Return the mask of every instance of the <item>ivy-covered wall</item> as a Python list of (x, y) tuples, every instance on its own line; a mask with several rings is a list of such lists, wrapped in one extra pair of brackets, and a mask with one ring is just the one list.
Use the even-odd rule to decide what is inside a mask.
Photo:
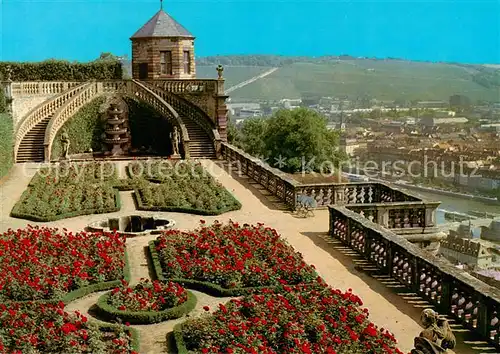
[(143, 147), (147, 149), (151, 148), (158, 154), (165, 156), (172, 154), (172, 148), (170, 140), (170, 134), (172, 130), (171, 124), (159, 113), (151, 106), (144, 102), (128, 97), (123, 97), (127, 104), (129, 111), (129, 122), (132, 139), (132, 148), (139, 149)]
[[(108, 104), (104, 95), (95, 99), (81, 108), (60, 130), (55, 138), (52, 150), (52, 159), (60, 159), (62, 152), (61, 134), (66, 130), (70, 139), (69, 155), (88, 152), (91, 148), (93, 152), (100, 152), (108, 149), (103, 143), (102, 138), (106, 125)], [(123, 97), (124, 102), (127, 103), (129, 124), (132, 140), (131, 148), (135, 150), (147, 149), (152, 149), (155, 153), (164, 156), (168, 156), (172, 154), (172, 149), (170, 135), (172, 128), (171, 123), (167, 120), (151, 106), (134, 98), (127, 97)]]
[(0, 178), (6, 175), (12, 166), (13, 162), (13, 123), (12, 119), (8, 114), (0, 112)]
[(57, 159), (61, 157), (62, 150), (61, 135), (64, 130), (67, 131), (70, 141), (69, 154), (85, 153), (91, 149), (94, 151), (102, 151), (102, 134), (104, 133), (106, 118), (105, 108), (102, 107), (106, 100), (105, 96), (101, 96), (84, 105), (73, 117), (69, 119), (59, 131), (54, 141), (52, 149), (52, 159)]

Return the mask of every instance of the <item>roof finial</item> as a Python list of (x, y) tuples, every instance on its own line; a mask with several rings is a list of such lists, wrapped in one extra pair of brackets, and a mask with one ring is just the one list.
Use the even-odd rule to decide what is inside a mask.
[(160, 8), (162, 11), (163, 7), (163, 0), (160, 0)]

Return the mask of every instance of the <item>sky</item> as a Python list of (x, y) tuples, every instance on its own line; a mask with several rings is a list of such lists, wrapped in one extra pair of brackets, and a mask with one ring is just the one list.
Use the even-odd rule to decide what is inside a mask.
[[(274, 0), (270, 1), (214, 0), (181, 1), (165, 0), (163, 7), (174, 18), (196, 36), (196, 56), (239, 54), (266, 54), (312, 56), (348, 54), (355, 56), (378, 57), (393, 57), (416, 60), (500, 64), (500, 0), (435, 0), (431, 1), (379, 0), (315, 0)], [(38, 61), (51, 58), (82, 61), (89, 61), (98, 57), (102, 51), (118, 55), (131, 54), (130, 37), (160, 9), (160, 0), (0, 0), (0, 61)]]

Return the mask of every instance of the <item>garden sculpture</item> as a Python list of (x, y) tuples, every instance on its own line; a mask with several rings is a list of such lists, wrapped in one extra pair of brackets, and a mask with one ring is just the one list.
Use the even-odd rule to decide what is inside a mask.
[(312, 197), (304, 195), (297, 195), (296, 202), (297, 202), (296, 209), (298, 213), (302, 213), (306, 218), (310, 212), (313, 217), (314, 215), (313, 209), (317, 207), (317, 205), (316, 200)]
[(443, 318), (440, 318), (438, 313), (431, 309), (424, 309), (421, 315), (421, 321), (424, 327), (424, 329), (414, 341), (414, 349), (412, 349), (411, 354), (433, 354), (446, 353), (448, 349), (453, 349), (456, 344), (456, 339), (447, 320)]
[(62, 157), (63, 159), (67, 159), (68, 157), (68, 153), (70, 145), (70, 140), (68, 135), (66, 131), (64, 131), (61, 136), (62, 148), (63, 149), (62, 153)]
[(178, 131), (177, 126), (174, 126), (173, 132), (172, 135), (172, 139), (173, 155), (179, 155), (179, 135)]
[(217, 69), (216, 69), (218, 73), (218, 79), (223, 79), (223, 73), (224, 69), (222, 65), (219, 64), (217, 67)]

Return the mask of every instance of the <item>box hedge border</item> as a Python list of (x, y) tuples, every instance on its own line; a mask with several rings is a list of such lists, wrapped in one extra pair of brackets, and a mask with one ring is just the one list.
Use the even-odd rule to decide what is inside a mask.
[(277, 289), (279, 285), (273, 286), (252, 287), (240, 288), (224, 288), (219, 285), (204, 281), (182, 278), (167, 278), (164, 276), (158, 254), (156, 250), (155, 240), (149, 242), (149, 253), (157, 279), (161, 281), (170, 281), (178, 283), (190, 289), (195, 290), (217, 297), (234, 297), (256, 293), (264, 289)]
[(134, 197), (137, 204), (137, 209), (141, 210), (153, 212), (172, 212), (185, 213), (197, 215), (208, 216), (215, 216), (223, 214), (227, 212), (239, 210), (241, 209), (242, 205), (230, 192), (226, 190), (234, 200), (235, 204), (234, 206), (229, 206), (221, 209), (215, 210), (198, 209), (186, 207), (162, 206), (147, 206), (143, 203), (142, 199), (139, 195), (139, 191), (136, 189), (134, 189)]
[[(96, 292), (108, 290), (116, 287), (121, 286), (122, 279), (113, 280), (91, 284), (86, 286), (69, 292), (60, 298), (54, 299), (28, 300), (18, 301), (12, 300), (6, 301), (2, 304), (17, 303), (33, 303), (52, 304), (56, 304), (62, 301), (66, 305), (73, 301), (88, 295)], [(131, 278), (131, 274), (127, 251), (126, 252), (126, 248), (124, 254), (125, 265), (123, 269), (123, 280), (129, 282)]]
[(178, 319), (192, 311), (196, 307), (197, 301), (196, 295), (186, 289), (188, 297), (185, 302), (178, 306), (161, 311), (122, 311), (108, 304), (108, 300), (111, 293), (109, 292), (101, 296), (96, 303), (99, 313), (106, 319), (111, 321), (120, 319), (123, 322), (128, 322), (131, 324), (152, 324), (174, 319)]
[(183, 335), (182, 334), (182, 330), (183, 324), (181, 323), (176, 325), (175, 325), (173, 329), (173, 333), (176, 349), (177, 347), (177, 353), (180, 354), (189, 354), (189, 352), (184, 341)]
[(37, 215), (24, 213), (17, 211), (20, 207), (19, 203), (25, 196), (29, 192), (26, 189), (14, 206), (10, 214), (11, 217), (33, 221), (38, 222), (49, 222), (75, 217), (87, 215), (102, 214), (111, 213), (120, 211), (121, 207), (121, 199), (119, 194), (119, 190), (113, 187), (113, 189), (115, 196), (115, 206), (111, 208), (105, 209), (94, 209), (80, 210), (76, 211), (52, 216), (44, 217)]
[[(223, 214), (227, 212), (239, 210), (242, 208), (242, 204), (231, 192), (224, 188), (225, 192), (234, 199), (235, 205), (217, 210), (212, 210), (200, 209), (185, 207), (163, 206), (148, 206), (144, 204), (137, 188), (130, 183), (122, 183), (121, 190), (133, 190), (137, 208), (140, 210), (156, 212), (171, 212), (186, 213), (205, 216), (215, 216)], [(130, 181), (138, 177), (132, 176), (130, 169), (130, 162), (126, 167), (126, 173)], [(161, 184), (163, 180), (155, 178), (142, 178), (150, 182)]]

